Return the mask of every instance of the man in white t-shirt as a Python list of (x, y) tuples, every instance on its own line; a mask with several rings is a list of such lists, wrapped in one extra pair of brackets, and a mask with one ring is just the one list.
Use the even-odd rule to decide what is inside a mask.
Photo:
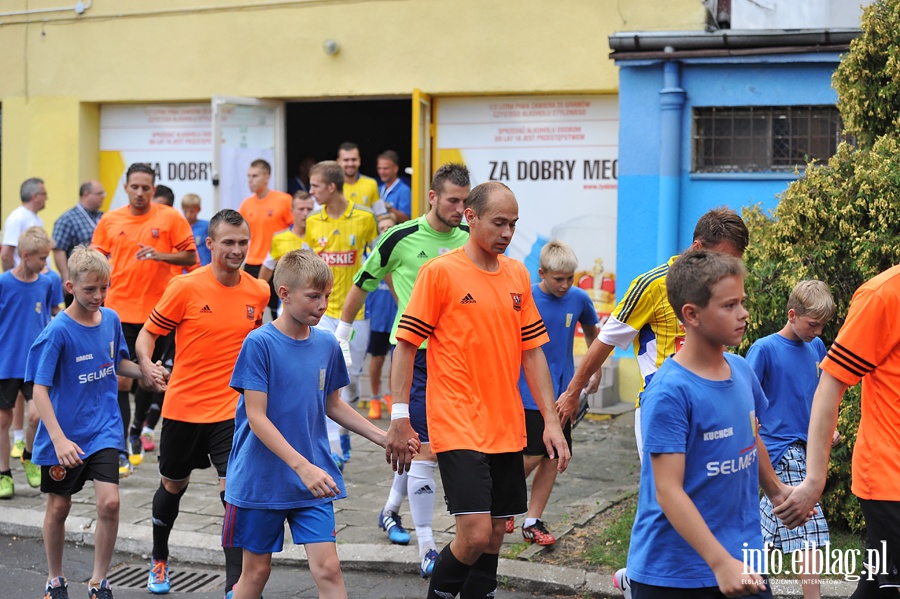
[(30, 178), (22, 183), (20, 190), (22, 204), (10, 213), (5, 222), (3, 228), (2, 248), (0, 248), (0, 259), (3, 271), (9, 270), (18, 265), (20, 258), (17, 251), (18, 237), (28, 228), (34, 226), (43, 227), (44, 223), (37, 213), (45, 207), (47, 196), (43, 180), (38, 178)]

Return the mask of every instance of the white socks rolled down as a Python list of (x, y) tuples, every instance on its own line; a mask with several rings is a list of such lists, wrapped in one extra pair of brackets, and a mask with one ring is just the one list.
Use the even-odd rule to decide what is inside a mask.
[(384, 507), (384, 512), (388, 512), (399, 513), (400, 507), (407, 493), (407, 489), (408, 471), (401, 474), (395, 473), (388, 499)]
[(432, 528), (436, 489), (435, 474), (436, 462), (432, 461), (414, 460), (411, 465), (408, 474), (407, 492), (412, 519), (414, 524), (419, 548), (420, 560), (429, 549), (437, 549), (434, 541)]

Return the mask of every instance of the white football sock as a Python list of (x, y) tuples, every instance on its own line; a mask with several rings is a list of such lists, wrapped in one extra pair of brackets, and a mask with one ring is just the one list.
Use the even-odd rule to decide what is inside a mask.
[(436, 461), (413, 460), (408, 473), (408, 496), (410, 511), (415, 528), (421, 560), (428, 549), (436, 549), (433, 537), (432, 527), (435, 499), (435, 475)]

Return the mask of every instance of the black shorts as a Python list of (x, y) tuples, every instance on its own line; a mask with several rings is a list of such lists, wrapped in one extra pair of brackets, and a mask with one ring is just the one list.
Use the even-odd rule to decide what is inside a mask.
[[(539, 410), (535, 410), (525, 409), (525, 416), (527, 439), (527, 444), (522, 453), (526, 456), (540, 456), (549, 458), (543, 439), (544, 425), (544, 420)], [(566, 425), (562, 429), (571, 455), (572, 452), (571, 422), (567, 421)]]
[[(152, 362), (161, 361), (165, 362), (174, 352), (174, 330), (164, 336), (161, 336), (157, 338), (152, 357)], [(136, 363), (138, 362), (135, 346), (137, 338), (143, 327), (143, 323), (123, 323), (121, 325), (128, 350), (132, 361)]]
[(0, 409), (14, 409), (19, 391), (21, 391), (26, 400), (31, 400), (33, 396), (33, 382), (25, 382), (24, 379), (10, 378), (12, 379), (0, 379)]
[(231, 450), (234, 431), (234, 419), (213, 423), (191, 423), (164, 418), (160, 438), (158, 454), (160, 475), (170, 480), (179, 481), (187, 479), (193, 470), (209, 468), (212, 464), (216, 469), (219, 478), (226, 478), (228, 458)]
[[(662, 587), (639, 583), (630, 580), (632, 599), (724, 599), (725, 595), (717, 587), (685, 588)], [(767, 589), (756, 595), (745, 595), (740, 598), (765, 599), (772, 599), (773, 595), (767, 581)]]
[(370, 331), (369, 343), (368, 344), (367, 353), (373, 356), (386, 356), (391, 349), (390, 338), (390, 332)]
[(84, 458), (81, 465), (71, 468), (66, 468), (60, 465), (46, 466), (41, 466), (41, 481), (40, 490), (44, 493), (51, 493), (63, 496), (71, 496), (81, 491), (87, 480), (119, 484), (119, 448), (105, 448)]
[(524, 514), (527, 510), (527, 494), (522, 453), (518, 452), (495, 454), (489, 454), (468, 450), (452, 450), (436, 454), (441, 475), (448, 512), (453, 515), (489, 513), (492, 518), (505, 518)]
[[(893, 565), (897, 564), (900, 557), (900, 502), (896, 501), (858, 499), (863, 513), (867, 532), (867, 549), (872, 550), (873, 555), (877, 553), (885, 564), (871, 564), (876, 569), (876, 577), (879, 587), (895, 586), (898, 580), (892, 573)], [(886, 555), (882, 555), (882, 542), (886, 542)]]

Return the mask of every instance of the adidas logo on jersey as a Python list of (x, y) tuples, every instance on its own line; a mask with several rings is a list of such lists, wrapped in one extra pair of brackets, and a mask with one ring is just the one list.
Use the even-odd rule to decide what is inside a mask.
[(417, 257), (420, 258), (425, 258), (429, 257), (427, 255), (424, 251), (420, 251)]
[(212, 311), (208, 305), (204, 305), (204, 306), (200, 311), (201, 314), (212, 314)]
[(461, 301), (460, 304), (472, 304), (476, 303), (476, 301), (469, 292)]

